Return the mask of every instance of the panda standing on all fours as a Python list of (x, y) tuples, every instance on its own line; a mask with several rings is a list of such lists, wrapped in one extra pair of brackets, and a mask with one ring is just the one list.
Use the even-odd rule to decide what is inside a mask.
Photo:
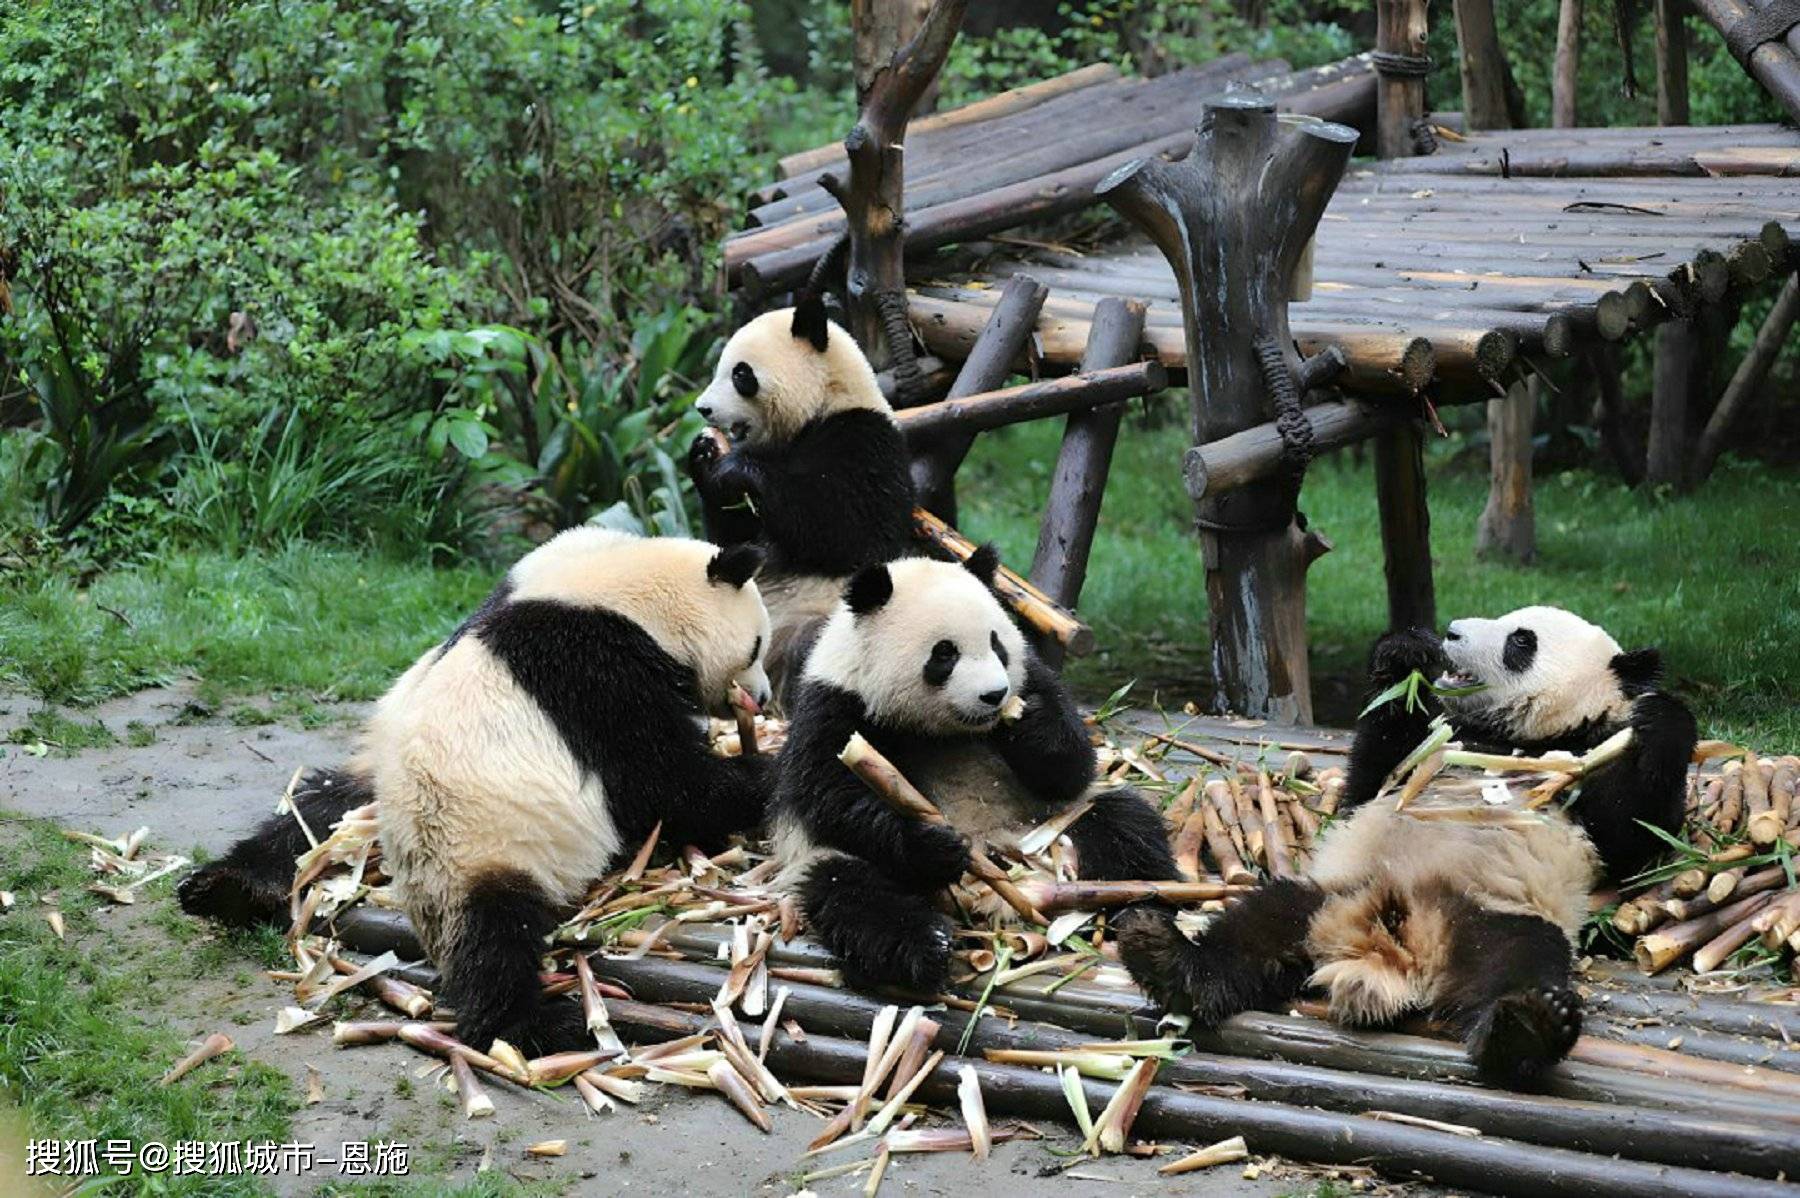
[[(852, 577), (842, 602), (819, 634), (792, 712), (771, 821), (783, 882), (798, 889), (809, 926), (857, 983), (892, 982), (930, 991), (941, 985), (950, 963), (951, 925), (936, 902), (970, 867), (967, 837), (1002, 846), (1087, 794), (1095, 803), (1067, 829), (1080, 878), (1173, 880), (1177, 875), (1160, 813), (1134, 789), (1092, 790), (1097, 760), (1081, 715), (1055, 674), (1034, 656), (990, 589), (998, 558), (985, 546), (962, 565), (915, 558), (867, 567)], [(854, 733), (860, 733), (938, 806), (949, 826), (921, 822), (890, 809), (838, 757)]]
[[(1681, 701), (1659, 690), (1660, 658), (1654, 649), (1625, 652), (1601, 629), (1559, 608), (1529, 607), (1500, 618), (1455, 620), (1442, 641), (1423, 629), (1387, 635), (1377, 642), (1370, 661), (1372, 695), (1419, 671), (1453, 693), (1411, 709), (1403, 697), (1367, 711), (1357, 725), (1341, 809), (1354, 813), (1328, 831), (1303, 880), (1273, 881), (1222, 912), (1191, 942), (1164, 911), (1139, 909), (1116, 923), (1116, 941), (1134, 978), (1156, 999), (1208, 1026), (1243, 1010), (1287, 1002), (1309, 984), (1326, 989), (1333, 1017), (1352, 1024), (1382, 1025), (1422, 1010), (1457, 1027), (1483, 1077), (1509, 1084), (1530, 1084), (1565, 1055), (1580, 1030), (1580, 1007), (1570, 983), (1572, 944), (1588, 912), (1589, 892), (1602, 873), (1617, 879), (1637, 872), (1660, 852), (1661, 842), (1644, 824), (1673, 833), (1682, 825), (1687, 769), (1696, 741), (1696, 722)], [(1568, 805), (1503, 825), (1429, 819), (1374, 798), (1391, 771), (1422, 741), (1440, 710), (1464, 738), (1503, 749), (1586, 751), (1628, 726), (1635, 734), (1625, 754), (1583, 778)], [(1458, 804), (1428, 795), (1414, 807)]]
[(867, 360), (848, 332), (828, 319), (821, 297), (804, 297), (796, 308), (767, 313), (749, 322), (727, 342), (712, 381), (696, 401), (696, 410), (732, 443), (724, 454), (711, 432), (697, 437), (690, 450), (687, 468), (701, 500), (707, 538), (720, 544), (758, 543), (769, 553), (759, 582), (774, 625), (769, 669), (783, 697), (799, 674), (812, 634), (837, 603), (845, 580), (863, 566), (893, 560), (908, 553), (914, 496), (905, 442)]
[[(766, 702), (769, 622), (753, 580), (761, 550), (582, 527), (566, 531), (520, 559), (486, 601), (447, 640), (424, 653), (376, 705), (357, 757), (340, 769), (313, 772), (294, 799), (308, 826), (322, 833), (353, 807), (377, 799), (383, 862), (427, 953), (444, 976), (440, 995), (456, 1012), (460, 1039), (483, 1047), (498, 1035), (535, 1054), (589, 1041), (578, 1004), (543, 1001), (539, 970), (546, 935), (620, 852), (636, 848), (659, 821), (667, 842), (721, 847), (727, 835), (759, 824), (773, 784), (774, 767), (766, 755), (721, 757), (708, 745), (704, 715), (727, 716), (734, 686)], [(181, 884), (179, 898), (187, 912), (237, 923), (286, 921), (295, 859), (309, 844), (293, 817), (280, 814)]]

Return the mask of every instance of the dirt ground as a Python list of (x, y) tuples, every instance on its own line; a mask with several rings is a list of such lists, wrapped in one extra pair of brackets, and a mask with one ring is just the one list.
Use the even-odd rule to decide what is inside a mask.
[[(398, 1045), (334, 1051), (324, 1030), (275, 1038), (274, 1018), (291, 994), (246, 960), (242, 969), (175, 992), (158, 989), (152, 1013), (188, 1037), (226, 1030), (245, 1053), (285, 1070), (301, 1093), (308, 1064), (323, 1076), (325, 1099), (295, 1114), (291, 1138), (315, 1145), (320, 1161), (310, 1174), (288, 1174), (276, 1180), (277, 1193), (305, 1194), (338, 1177), (338, 1145), (347, 1141), (400, 1140), (410, 1145), (411, 1175), (468, 1180), (483, 1164), (523, 1180), (553, 1180), (580, 1194), (790, 1195), (799, 1192), (804, 1171), (850, 1159), (843, 1155), (803, 1162), (802, 1154), (819, 1123), (805, 1114), (778, 1108), (773, 1134), (764, 1136), (714, 1095), (672, 1094), (662, 1086), (644, 1107), (591, 1118), (571, 1092), (526, 1094), (498, 1084), (487, 1087), (499, 1110), (493, 1119), (465, 1123), (446, 1094), (424, 1077), (427, 1059)], [(285, 722), (243, 727), (199, 710), (187, 690), (149, 690), (79, 715), (98, 718), (123, 739), (132, 721), (155, 731), (147, 747), (116, 746), (37, 758), (6, 745), (0, 761), (0, 808), (111, 836), (147, 824), (158, 850), (220, 852), (270, 812), (296, 766), (327, 763), (343, 757), (353, 738), (358, 707), (332, 709), (329, 724), (309, 730)], [(1049, 1149), (1072, 1146), (1062, 1128), (1060, 1140), (1001, 1145), (985, 1165), (959, 1153), (896, 1159), (882, 1189), (896, 1195), (1044, 1192), (1073, 1198), (1168, 1194), (1227, 1196), (1310, 1192), (1317, 1176), (1282, 1166), (1247, 1181), (1236, 1166), (1162, 1179), (1151, 1161), (1117, 1158), (1085, 1163), (1055, 1177), (1064, 1160)], [(104, 913), (111, 932), (123, 939), (168, 936), (155, 922), (166, 898)], [(31, 701), (0, 695), (0, 734), (23, 724)], [(818, 1180), (810, 1189), (821, 1195), (859, 1193), (862, 1176)], [(546, 1139), (567, 1139), (567, 1156), (541, 1160), (526, 1156), (526, 1146)]]

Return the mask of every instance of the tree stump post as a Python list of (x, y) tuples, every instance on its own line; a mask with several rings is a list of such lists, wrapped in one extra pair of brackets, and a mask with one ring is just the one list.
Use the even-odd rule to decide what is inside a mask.
[(1532, 490), (1532, 429), (1541, 385), (1534, 374), (1530, 379), (1513, 383), (1504, 399), (1490, 400), (1487, 406), (1487, 426), (1490, 439), (1490, 495), (1478, 523), (1476, 541), (1477, 556), (1505, 556), (1527, 565), (1535, 559), (1535, 521)]
[(1417, 421), (1397, 421), (1376, 436), (1374, 457), (1391, 630), (1436, 627), (1435, 591), (1430, 550), (1430, 522), (1423, 457), (1423, 436)]
[(1377, 154), (1383, 158), (1410, 156), (1415, 148), (1414, 129), (1427, 110), (1425, 82), (1432, 65), (1426, 53), (1428, 36), (1427, 0), (1376, 0), (1377, 28), (1374, 62), (1379, 76), (1377, 90)]
[(1571, 128), (1578, 124), (1578, 102), (1577, 97), (1583, 13), (1582, 0), (1561, 0), (1553, 69), (1552, 94), (1552, 126), (1558, 128)]
[(851, 333), (879, 369), (904, 352), (891, 343), (910, 336), (905, 317), (904, 232), (904, 141), (908, 119), (942, 67), (962, 21), (968, 0), (936, 0), (915, 35), (874, 71), (861, 95), (860, 117), (844, 142), (848, 163), (848, 182), (831, 172), (821, 177), (818, 183), (836, 199), (846, 214), (849, 242), (845, 296)]
[[(1182, 294), (1192, 439), (1196, 447), (1265, 422), (1273, 402), (1280, 416), (1304, 423), (1293, 379), (1302, 366), (1288, 327), (1288, 300), (1296, 269), (1359, 138), (1356, 130), (1327, 122), (1289, 123), (1278, 118), (1271, 103), (1255, 92), (1232, 92), (1205, 105), (1195, 148), (1181, 161), (1141, 160), (1120, 168), (1097, 186), (1096, 194), (1148, 234), (1170, 263)], [(1305, 723), (1312, 717), (1305, 620), (1305, 570), (1330, 544), (1306, 529), (1296, 510), (1297, 477), (1261, 480), (1196, 503), (1206, 573), (1217, 706), (1249, 716)]]

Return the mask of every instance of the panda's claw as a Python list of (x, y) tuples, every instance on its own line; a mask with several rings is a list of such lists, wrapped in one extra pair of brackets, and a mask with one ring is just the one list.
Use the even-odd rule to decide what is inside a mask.
[(1580, 1034), (1582, 1020), (1580, 1000), (1573, 990), (1565, 987), (1546, 987), (1511, 992), (1496, 1000), (1470, 1034), (1467, 1051), (1485, 1080), (1521, 1089), (1537, 1085), (1544, 1074), (1566, 1055)]

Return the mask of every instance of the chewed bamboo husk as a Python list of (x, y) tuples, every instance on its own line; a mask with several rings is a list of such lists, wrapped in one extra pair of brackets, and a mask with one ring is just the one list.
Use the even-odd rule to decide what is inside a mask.
[(1243, 1136), (1234, 1136), (1201, 1149), (1186, 1156), (1159, 1166), (1158, 1173), (1162, 1175), (1177, 1175), (1222, 1164), (1246, 1160), (1250, 1156)]
[(192, 1050), (173, 1065), (158, 1081), (158, 1086), (168, 1086), (206, 1062), (235, 1048), (235, 1044), (230, 1037), (222, 1033), (215, 1033), (206, 1037)]
[(1087, 881), (1057, 882), (1033, 879), (1020, 884), (1021, 893), (1038, 909), (1048, 913), (1114, 907), (1153, 898), (1172, 903), (1195, 903), (1247, 893), (1250, 888), (1213, 881)]

